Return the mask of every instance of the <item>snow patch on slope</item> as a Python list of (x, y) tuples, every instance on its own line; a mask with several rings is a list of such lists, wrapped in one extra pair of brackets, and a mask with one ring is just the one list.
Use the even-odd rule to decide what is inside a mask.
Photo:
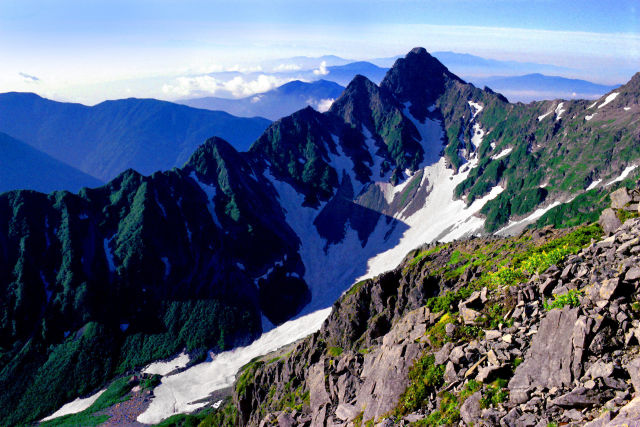
[(192, 412), (206, 405), (206, 402), (196, 402), (207, 397), (213, 392), (231, 386), (239, 369), (256, 357), (276, 350), (285, 345), (298, 340), (318, 330), (331, 311), (330, 307), (285, 323), (263, 335), (249, 346), (238, 348), (215, 355), (211, 355), (211, 361), (200, 363), (180, 373), (162, 378), (160, 385), (154, 389), (154, 396), (149, 407), (136, 419), (139, 423), (155, 424), (175, 414)]
[(496, 160), (506, 156), (512, 152), (513, 148), (510, 147), (505, 149), (496, 155), (491, 156), (491, 159)]
[(206, 195), (208, 200), (207, 207), (216, 226), (221, 229), (222, 226), (218, 219), (217, 215), (215, 211), (214, 199), (216, 195), (216, 188), (210, 185), (204, 183), (199, 180), (194, 170), (188, 175), (194, 180)]
[(594, 114), (585, 116), (585, 120), (588, 121), (590, 121), (596, 114), (595, 112)]
[(532, 223), (541, 217), (547, 212), (553, 208), (561, 204), (561, 203), (557, 201), (546, 207), (538, 209), (532, 213), (528, 216), (520, 220), (516, 221), (509, 221), (509, 224), (496, 232), (496, 235), (504, 236), (508, 236), (517, 234), (523, 230), (526, 226)]
[(553, 112), (554, 111), (550, 111), (542, 115), (538, 116), (537, 120), (540, 121), (542, 120), (547, 116)]
[(485, 134), (484, 130), (482, 130), (479, 123), (475, 123), (473, 127), (473, 135), (471, 139), (472, 144), (474, 145), (476, 149), (480, 146), (483, 140)]
[(468, 101), (468, 103), (473, 110), (473, 113), (472, 120), (475, 119), (478, 114), (483, 110), (483, 106), (480, 104), (472, 101)]
[(462, 173), (454, 174), (453, 170), (446, 167), (446, 161), (443, 157), (437, 163), (424, 169), (425, 181), (429, 183), (430, 192), (425, 201), (424, 207), (402, 221), (410, 227), (405, 231), (396, 230), (393, 234), (398, 234), (399, 243), (394, 247), (371, 258), (368, 263), (368, 272), (357, 280), (373, 277), (396, 267), (410, 250), (414, 249), (422, 244), (437, 241), (449, 241), (470, 235), (482, 228), (485, 220), (475, 216), (486, 202), (494, 198), (504, 190), (497, 185), (484, 197), (475, 201), (468, 208), (463, 200), (454, 200), (454, 188), (467, 177), (470, 170), (476, 166), (477, 159), (472, 160), (468, 169)]
[(563, 106), (563, 102), (560, 102), (556, 108), (555, 111), (556, 117), (556, 121), (560, 120), (562, 115), (566, 110), (562, 108)]
[[(272, 183), (278, 194), (280, 204), (284, 208), (287, 222), (299, 238), (301, 243), (299, 252), (305, 267), (305, 273), (303, 278), (309, 287), (312, 297), (311, 301), (301, 312), (305, 314), (331, 305), (358, 274), (356, 272), (362, 267), (361, 262), (378, 253), (381, 247), (385, 245), (386, 241), (384, 237), (388, 228), (382, 216), (378, 221), (377, 227), (383, 227), (385, 231), (372, 234), (367, 241), (367, 245), (363, 248), (357, 232), (347, 223), (344, 239), (339, 244), (326, 246), (326, 240), (320, 236), (314, 223), (315, 219), (327, 202), (323, 203), (317, 208), (303, 207), (304, 196), (287, 183), (278, 180), (266, 170), (264, 176)], [(327, 286), (328, 282), (333, 286)]]
[[(409, 111), (412, 102), (405, 102), (404, 107), (403, 114), (412, 122), (418, 131), (421, 137), (421, 143), (424, 153), (424, 158), (420, 168), (436, 163), (440, 158), (443, 147), (444, 130), (441, 121), (426, 118), (423, 123), (416, 119)], [(482, 108), (480, 105), (480, 111)]]
[(609, 186), (617, 182), (619, 182), (625, 179), (633, 170), (637, 168), (637, 165), (631, 165), (624, 169), (622, 173), (616, 178), (605, 185), (605, 186)]
[(585, 191), (588, 191), (597, 187), (602, 181), (603, 180), (599, 179), (595, 181), (594, 181), (587, 187)]
[(78, 398), (71, 402), (66, 404), (54, 413), (42, 419), (41, 422), (52, 420), (52, 419), (75, 413), (81, 412), (90, 407), (107, 389), (104, 389), (87, 398)]
[(164, 376), (173, 371), (177, 369), (185, 367), (188, 363), (190, 359), (189, 355), (187, 355), (184, 351), (172, 359), (167, 361), (154, 362), (143, 369), (142, 373), (151, 374), (151, 375), (155, 374)]
[(605, 101), (597, 107), (599, 109), (603, 107), (611, 102), (618, 96), (618, 92), (616, 92), (609, 94), (605, 99)]

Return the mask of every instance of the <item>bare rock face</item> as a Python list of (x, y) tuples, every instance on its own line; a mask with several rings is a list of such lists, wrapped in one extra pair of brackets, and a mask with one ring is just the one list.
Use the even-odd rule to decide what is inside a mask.
[(617, 216), (614, 210), (610, 208), (603, 210), (599, 220), (599, 223), (603, 230), (605, 234), (609, 235), (619, 228), (622, 224), (620, 220)]
[(527, 401), (530, 391), (537, 387), (551, 388), (570, 385), (574, 379), (580, 376), (582, 368), (582, 357), (588, 329), (586, 323), (592, 320), (579, 317), (579, 309), (573, 309), (566, 307), (561, 310), (553, 310), (542, 320), (537, 334), (534, 338), (523, 363), (518, 367), (509, 383), (512, 403), (523, 403)]
[(482, 393), (478, 391), (471, 395), (463, 404), (460, 408), (460, 415), (463, 421), (468, 425), (476, 425), (481, 416), (482, 410), (480, 405), (480, 401), (482, 397)]
[(376, 419), (393, 409), (396, 405), (400, 394), (406, 389), (408, 382), (408, 372), (414, 361), (420, 355), (421, 345), (408, 339), (412, 336), (412, 329), (424, 330), (425, 316), (424, 308), (412, 313), (399, 323), (384, 337), (382, 346), (376, 351), (365, 356), (364, 364), (361, 376), (364, 381), (359, 393), (356, 405), (364, 410), (363, 421)]
[(625, 426), (637, 426), (640, 422), (640, 396), (635, 398), (621, 409), (618, 415), (610, 421), (604, 424), (604, 427)]
[(611, 202), (611, 207), (614, 209), (623, 209), (628, 203), (632, 202), (632, 198), (629, 194), (627, 188), (624, 187), (617, 190), (610, 194)]
[(640, 394), (640, 357), (638, 357), (633, 360), (627, 365), (627, 370), (629, 374), (634, 388), (636, 393)]
[(310, 394), (310, 404), (312, 411), (312, 415), (314, 422), (318, 420), (324, 419), (327, 405), (331, 402), (329, 394), (326, 388), (325, 379), (324, 360), (322, 360), (311, 367), (310, 367), (307, 378)]

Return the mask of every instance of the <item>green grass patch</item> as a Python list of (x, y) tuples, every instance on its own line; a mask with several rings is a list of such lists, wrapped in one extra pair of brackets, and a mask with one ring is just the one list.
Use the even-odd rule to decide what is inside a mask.
[(409, 385), (405, 391), (400, 397), (396, 411), (400, 416), (415, 411), (423, 406), (428, 399), (432, 391), (441, 386), (444, 382), (444, 365), (435, 365), (435, 357), (433, 354), (427, 354), (416, 360), (411, 368), (409, 372)]
[(500, 378), (489, 385), (483, 390), (482, 397), (480, 400), (480, 404), (481, 408), (488, 408), (505, 402), (509, 397), (509, 392), (507, 388), (508, 380)]
[(331, 356), (336, 357), (340, 356), (343, 352), (343, 348), (341, 347), (329, 347), (328, 350), (328, 352)]
[(574, 307), (578, 307), (580, 304), (580, 297), (584, 292), (572, 289), (567, 292), (568, 293), (556, 295), (553, 300), (544, 300), (544, 308), (547, 310), (551, 310), (557, 308), (562, 308), (566, 306)]
[(357, 293), (367, 281), (365, 280), (361, 281), (360, 281), (353, 285), (345, 294), (345, 296), (351, 296)]
[(152, 375), (151, 377), (143, 379), (140, 382), (140, 386), (142, 390), (153, 389), (159, 385), (161, 381), (161, 376), (159, 375)]

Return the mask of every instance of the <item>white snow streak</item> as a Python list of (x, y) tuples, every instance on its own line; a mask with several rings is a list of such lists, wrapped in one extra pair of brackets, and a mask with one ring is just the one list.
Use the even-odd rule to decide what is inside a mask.
[(599, 179), (595, 181), (594, 181), (587, 187), (585, 191), (588, 191), (597, 187), (602, 181), (603, 180)]
[[(384, 243), (384, 239), (373, 244), (374, 236), (370, 236), (368, 245), (363, 248), (356, 231), (347, 225), (344, 238), (339, 245), (331, 245), (325, 249), (326, 243), (325, 239), (320, 236), (313, 222), (326, 203), (322, 203), (317, 209), (302, 206), (305, 197), (298, 193), (288, 184), (277, 180), (266, 170), (263, 176), (271, 181), (278, 194), (280, 202), (286, 213), (286, 220), (300, 239), (301, 243), (299, 252), (305, 267), (305, 273), (303, 278), (309, 286), (312, 296), (311, 302), (303, 309), (303, 313), (308, 313), (312, 311), (330, 306), (346, 287), (351, 284), (362, 261), (376, 254)], [(334, 286), (326, 286), (327, 282)], [(378, 221), (378, 226), (384, 221)]]
[(331, 308), (326, 308), (297, 319), (287, 322), (264, 334), (257, 340), (248, 346), (235, 349), (212, 356), (212, 360), (198, 364), (180, 373), (162, 378), (160, 385), (154, 389), (154, 397), (146, 411), (136, 419), (142, 423), (155, 424), (174, 414), (191, 412), (205, 406), (204, 402), (194, 403), (195, 401), (206, 398), (212, 392), (232, 385), (239, 369), (254, 358), (276, 350), (282, 346), (298, 340), (318, 330), (331, 312)]
[(611, 102), (618, 96), (618, 92), (613, 92), (615, 93), (612, 93), (606, 97), (604, 102), (600, 105), (599, 104), (598, 109), (602, 108), (603, 107)]
[(497, 235), (504, 236), (515, 235), (522, 231), (525, 227), (538, 219), (551, 209), (561, 204), (557, 201), (546, 207), (538, 209), (525, 218), (518, 221), (510, 221), (509, 224), (495, 233)]
[(556, 108), (555, 111), (556, 117), (556, 121), (560, 120), (563, 112), (567, 111), (561, 107), (563, 107), (563, 102), (560, 102)]
[(624, 171), (616, 178), (605, 185), (605, 186), (609, 186), (617, 182), (619, 182), (625, 179), (629, 174), (632, 171), (638, 166), (636, 165), (631, 165), (624, 169)]
[(590, 109), (596, 106), (598, 102), (597, 99), (595, 102), (588, 107), (586, 108), (589, 109)]
[(540, 116), (537, 117), (538, 121), (541, 121), (542, 120), (547, 116), (553, 112), (554, 111), (550, 111)]
[(632, 108), (628, 107), (624, 107), (624, 109), (623, 107), (624, 111), (628, 111)]
[(512, 152), (513, 148), (510, 147), (505, 149), (496, 155), (491, 156), (492, 159), (495, 160), (499, 159), (506, 156)]
[(100, 395), (106, 391), (106, 389), (104, 389), (87, 398), (78, 398), (71, 402), (66, 404), (53, 414), (42, 419), (41, 422), (47, 421), (56, 418), (75, 413), (81, 412), (90, 407), (100, 396)]
[(207, 207), (211, 215), (214, 222), (218, 228), (222, 228), (215, 211), (214, 199), (216, 194), (216, 188), (210, 185), (204, 183), (199, 180), (194, 170), (189, 176), (197, 183), (206, 195), (208, 202)]
[(481, 129), (480, 124), (476, 123), (475, 122), (473, 129), (473, 135), (471, 139), (472, 144), (474, 145), (476, 149), (479, 147), (482, 142), (483, 138), (485, 134), (484, 130)]
[(168, 361), (155, 362), (147, 366), (142, 372), (148, 374), (166, 375), (171, 372), (177, 369), (185, 367), (188, 363), (190, 359), (188, 355), (184, 351), (172, 359)]
[(468, 103), (473, 110), (474, 110), (473, 113), (472, 120), (475, 119), (478, 114), (483, 110), (483, 106), (481, 104), (473, 102), (474, 101), (468, 101)]
[(595, 112), (594, 114), (585, 116), (585, 120), (588, 121), (590, 121), (596, 114)]
[[(422, 122), (418, 121), (409, 111), (411, 103), (407, 102), (403, 111), (404, 115), (411, 120), (411, 121), (417, 129), (421, 137), (421, 145), (424, 151), (424, 158), (420, 168), (436, 163), (439, 160), (443, 147), (444, 130), (440, 121), (427, 118)], [(482, 110), (482, 107), (477, 104)]]

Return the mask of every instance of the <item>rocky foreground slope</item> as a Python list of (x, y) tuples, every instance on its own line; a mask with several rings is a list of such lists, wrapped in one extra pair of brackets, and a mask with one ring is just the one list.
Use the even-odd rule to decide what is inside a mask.
[(239, 376), (232, 397), (224, 409), (208, 415), (202, 422), (261, 426), (326, 425), (483, 425), (528, 426), (565, 424), (598, 426), (640, 422), (640, 398), (632, 398), (640, 389), (640, 220), (637, 216), (639, 194), (620, 189), (612, 195), (614, 219), (603, 213), (602, 228), (596, 224), (567, 230), (544, 229), (526, 232), (510, 239), (479, 238), (447, 244), (429, 245), (413, 251), (397, 269), (356, 285), (335, 304), (333, 312), (320, 331), (297, 344), (249, 364)]

